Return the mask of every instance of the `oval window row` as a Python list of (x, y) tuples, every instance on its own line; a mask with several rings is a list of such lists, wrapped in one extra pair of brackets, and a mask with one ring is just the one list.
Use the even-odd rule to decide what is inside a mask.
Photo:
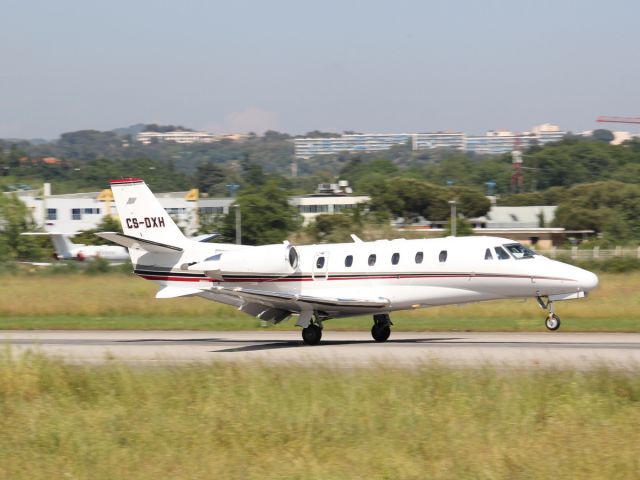
[[(424, 253), (421, 251), (417, 251), (415, 255), (414, 260), (416, 264), (421, 264), (424, 259)], [(400, 253), (392, 253), (391, 260), (392, 265), (398, 265), (400, 260)], [(377, 259), (377, 254), (370, 254), (367, 262), (369, 266), (375, 266)], [(353, 255), (346, 255), (344, 263), (345, 267), (351, 267), (353, 264)], [(442, 250), (439, 255), (439, 262), (444, 263), (447, 259), (447, 250)], [(324, 258), (322, 257), (322, 266), (324, 266)], [(323, 267), (317, 265), (319, 269)]]

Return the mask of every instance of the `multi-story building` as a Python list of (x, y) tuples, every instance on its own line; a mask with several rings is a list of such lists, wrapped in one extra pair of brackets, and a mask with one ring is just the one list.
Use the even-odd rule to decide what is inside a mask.
[(479, 136), (467, 136), (465, 139), (465, 151), (481, 154), (500, 154), (510, 152), (519, 148), (525, 149), (537, 144), (537, 138), (530, 134), (515, 134), (512, 132), (504, 130), (488, 131), (485, 135)]
[(395, 145), (404, 144), (408, 143), (412, 138), (411, 134), (346, 134), (338, 137), (322, 138), (298, 138), (294, 139), (295, 151), (296, 158), (307, 158), (317, 155), (337, 154), (343, 152), (373, 152), (388, 149)]
[(544, 144), (560, 141), (566, 134), (566, 132), (560, 130), (559, 126), (546, 123), (538, 126), (533, 127), (532, 132), (536, 137), (539, 145), (546, 145)]
[(420, 133), (412, 134), (412, 149), (417, 150), (437, 148), (447, 148), (459, 150), (463, 150), (465, 143), (465, 134), (462, 132), (434, 132), (430, 133)]
[(211, 143), (219, 140), (218, 136), (204, 132), (183, 131), (157, 132), (144, 131), (146, 132), (141, 132), (136, 136), (137, 141), (146, 145), (153, 143), (164, 143), (168, 142), (184, 144), (203, 143)]
[(557, 125), (545, 124), (533, 128), (531, 132), (515, 133), (505, 130), (498, 130), (490, 131), (483, 135), (467, 135), (462, 132), (438, 132), (395, 134), (357, 134), (326, 138), (299, 138), (294, 140), (296, 158), (307, 158), (317, 155), (336, 154), (342, 152), (372, 152), (389, 149), (394, 145), (403, 144), (411, 141), (412, 150), (417, 150), (437, 148), (448, 148), (484, 154), (499, 154), (508, 152), (519, 148), (524, 149), (537, 145), (541, 145), (561, 140), (566, 132), (561, 131)]

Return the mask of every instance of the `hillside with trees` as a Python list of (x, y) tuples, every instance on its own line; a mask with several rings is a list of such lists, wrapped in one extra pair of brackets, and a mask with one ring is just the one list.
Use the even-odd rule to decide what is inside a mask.
[[(524, 151), (524, 192), (511, 193), (511, 154), (485, 156), (445, 149), (412, 151), (409, 144), (374, 153), (327, 155), (295, 160), (292, 136), (270, 130), (263, 135), (252, 134), (241, 140), (224, 140), (208, 144), (189, 144), (159, 143), (144, 145), (133, 140), (133, 134), (141, 129), (160, 131), (189, 129), (181, 126), (139, 125), (107, 132), (88, 130), (66, 133), (54, 142), (0, 141), (0, 189), (5, 190), (27, 185), (38, 188), (43, 181), (51, 182), (55, 193), (98, 190), (107, 187), (108, 179), (124, 176), (141, 176), (157, 191), (174, 191), (197, 187), (204, 195), (225, 196), (230, 194), (229, 184), (240, 185), (238, 195), (247, 196), (271, 183), (287, 195), (312, 192), (317, 183), (348, 179), (357, 194), (371, 195), (370, 212), (378, 222), (401, 216), (408, 221), (420, 216), (433, 220), (444, 220), (448, 214), (448, 200), (458, 198), (460, 212), (468, 217), (483, 215), (489, 207), (484, 194), (497, 194), (500, 205), (559, 205), (555, 225), (576, 229), (591, 229), (601, 233), (622, 238), (638, 238), (640, 234), (636, 204), (640, 182), (640, 140), (636, 139), (620, 145), (610, 145), (607, 131), (600, 131), (589, 138), (568, 135), (560, 142)], [(299, 176), (291, 178), (291, 164), (296, 161)], [(312, 136), (328, 136), (327, 132), (308, 132)]]

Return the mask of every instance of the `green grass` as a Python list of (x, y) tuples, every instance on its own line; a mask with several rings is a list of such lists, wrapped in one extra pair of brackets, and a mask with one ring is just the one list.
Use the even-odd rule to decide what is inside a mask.
[[(153, 283), (120, 272), (101, 275), (86, 275), (78, 273), (49, 275), (36, 272), (30, 274), (0, 275), (0, 329), (147, 329), (244, 330), (260, 328), (259, 321), (230, 307), (198, 298), (185, 298), (158, 300), (154, 298), (158, 287)], [(392, 317), (396, 330), (472, 330), (543, 331), (544, 313), (533, 300), (488, 302), (459, 306), (441, 307), (394, 313)], [(640, 272), (614, 274), (604, 273), (600, 275), (600, 286), (587, 299), (556, 303), (556, 310), (563, 320), (562, 331), (615, 331), (640, 332), (640, 296), (637, 292), (640, 284)], [(328, 321), (326, 327), (330, 329), (369, 330), (372, 319), (361, 317)], [(294, 322), (290, 320), (273, 329), (294, 329)]]
[(6, 352), (0, 357), (0, 478), (19, 480), (63, 478), (84, 479), (267, 479), (381, 479), (511, 479), (638, 478), (640, 474), (640, 375), (605, 370), (588, 372), (566, 371), (499, 372), (489, 369), (449, 369), (426, 364), (408, 372), (383, 368), (345, 371), (297, 366), (277, 367), (220, 364), (166, 368), (135, 368), (118, 364), (98, 367), (71, 366), (35, 355), (13, 358)]

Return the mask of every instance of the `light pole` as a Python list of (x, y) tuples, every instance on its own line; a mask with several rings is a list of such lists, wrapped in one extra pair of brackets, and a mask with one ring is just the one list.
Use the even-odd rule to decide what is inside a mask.
[[(236, 203), (232, 206), (236, 208), (235, 221), (235, 228), (236, 244), (241, 245), (241, 213), (240, 204)], [(234, 197), (236, 192), (240, 186), (239, 184), (235, 183), (231, 183), (226, 185), (229, 190), (230, 197)]]
[(457, 225), (456, 224), (457, 217), (456, 208), (456, 200), (450, 200), (448, 203), (450, 204), (451, 210), (451, 221), (450, 219), (451, 227), (451, 236), (456, 236)]
[(235, 221), (235, 222), (236, 244), (241, 245), (241, 209), (239, 204), (235, 204), (234, 206), (236, 210)]

